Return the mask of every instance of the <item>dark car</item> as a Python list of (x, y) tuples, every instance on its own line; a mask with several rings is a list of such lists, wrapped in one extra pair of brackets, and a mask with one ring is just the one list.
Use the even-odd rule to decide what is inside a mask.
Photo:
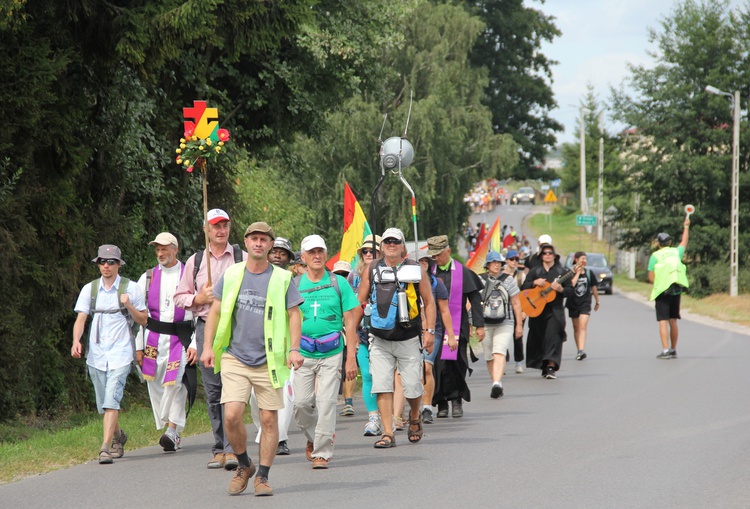
[[(610, 266), (604, 254), (599, 253), (587, 252), (587, 268), (591, 270), (596, 276), (599, 281), (597, 287), (599, 291), (609, 295), (613, 294), (613, 275), (612, 270), (616, 266), (612, 265)], [(574, 253), (569, 254), (565, 265), (569, 268), (573, 267), (573, 263)]]
[(530, 187), (523, 187), (511, 195), (511, 204), (528, 203), (534, 205), (536, 195), (534, 189)]

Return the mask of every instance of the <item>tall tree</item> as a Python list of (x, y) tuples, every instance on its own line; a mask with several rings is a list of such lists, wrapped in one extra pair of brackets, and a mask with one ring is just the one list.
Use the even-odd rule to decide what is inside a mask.
[[(633, 133), (622, 159), (640, 197), (639, 214), (623, 238), (626, 245), (639, 246), (648, 244), (660, 230), (678, 234), (685, 204), (694, 204), (697, 210), (692, 219), (689, 254), (694, 266), (689, 273), (693, 281), (691, 285), (696, 293), (727, 290), (728, 273), (732, 139), (732, 113), (726, 98), (707, 94), (704, 90), (708, 84), (726, 91), (739, 90), (744, 103), (750, 95), (750, 40), (747, 36), (749, 17), (747, 7), (732, 11), (727, 0), (698, 2), (687, 0), (677, 4), (671, 13), (660, 22), (660, 27), (650, 31), (650, 39), (656, 46), (653, 65), (631, 67), (628, 82), (634, 93), (628, 94), (624, 88), (613, 90), (612, 103), (617, 119), (633, 127)], [(750, 222), (750, 182), (747, 172), (750, 137), (743, 118), (741, 127), (740, 182), (740, 225)], [(740, 226), (739, 247), (740, 288), (748, 289), (747, 263), (750, 258), (750, 231)]]
[(521, 155), (518, 176), (527, 176), (556, 142), (555, 133), (563, 131), (563, 126), (549, 116), (549, 111), (557, 106), (551, 87), (552, 77), (551, 66), (557, 62), (547, 58), (540, 49), (544, 42), (550, 42), (561, 33), (554, 23), (554, 18), (545, 14), (540, 10), (525, 6), (523, 0), (478, 0), (466, 2), (472, 12), (481, 18), (486, 26), (475, 44), (471, 57), (473, 64), (487, 67), (489, 80), (485, 88), (485, 101), (492, 113), (493, 130), (497, 133), (509, 133), (521, 148)]

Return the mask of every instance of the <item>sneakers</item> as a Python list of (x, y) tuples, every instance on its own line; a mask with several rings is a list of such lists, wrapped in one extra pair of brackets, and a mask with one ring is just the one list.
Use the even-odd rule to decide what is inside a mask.
[(237, 457), (234, 453), (225, 453), (224, 468), (226, 470), (232, 470), (237, 469), (239, 465)]
[(422, 422), (426, 424), (432, 424), (433, 422), (433, 413), (431, 409), (429, 408), (424, 408), (422, 412)]
[(520, 374), (524, 372), (524, 368), (523, 367), (520, 363), (516, 363), (515, 369), (515, 373)]
[(364, 436), (378, 436), (382, 434), (382, 423), (379, 414), (371, 414), (367, 423), (364, 430)]
[(504, 393), (502, 385), (497, 384), (493, 384), (491, 390), (491, 395), (490, 393), (491, 398), (496, 399), (502, 397)]
[(279, 442), (277, 447), (276, 454), (277, 455), (290, 455), (290, 451), (286, 440)]
[(672, 354), (672, 350), (668, 350), (660, 353), (656, 358), (659, 359), (670, 359), (677, 356)]
[(123, 457), (124, 453), (124, 446), (128, 439), (128, 437), (122, 429), (120, 429), (119, 437), (117, 436), (113, 437), (110, 448), (110, 453), (112, 458), (119, 458)]
[(671, 358), (677, 358), (677, 355), (676, 350), (670, 349), (669, 351), (671, 355)]
[(312, 468), (315, 469), (328, 469), (329, 467), (328, 465), (330, 460), (319, 457), (315, 457), (312, 461), (313, 463)]
[(544, 378), (547, 379), (556, 379), (556, 373), (554, 369), (548, 367), (544, 373)]
[(576, 356), (576, 360), (580, 361), (581, 360), (585, 359), (587, 356), (587, 355), (583, 350), (579, 350)]
[(307, 441), (306, 448), (306, 457), (308, 461), (313, 461), (313, 459), (312, 455), (314, 448), (314, 443), (309, 441)]
[(216, 453), (212, 459), (212, 460), (208, 462), (207, 467), (209, 469), (219, 469), (224, 467), (225, 463), (225, 453)]
[(393, 421), (393, 426), (396, 432), (397, 431), (403, 431), (406, 427), (406, 423), (402, 416), (394, 416)]
[(254, 496), (272, 496), (273, 492), (268, 482), (268, 478), (264, 477), (256, 476), (254, 483)]
[(461, 398), (457, 398), (459, 399), (452, 400), (452, 410), (451, 414), (453, 418), (459, 418), (463, 416), (464, 414), (462, 407), (462, 402)]
[(437, 418), (447, 418), (448, 416), (448, 407), (447, 402), (443, 402), (438, 403), (438, 407)]
[(181, 439), (178, 434), (172, 435), (168, 433), (164, 433), (159, 440), (159, 444), (165, 452), (173, 452), (181, 448)]
[(250, 478), (255, 474), (256, 468), (251, 459), (250, 465), (246, 467), (237, 465), (235, 474), (229, 484), (228, 489), (228, 493), (231, 495), (238, 495), (245, 491), (247, 487)]
[(343, 408), (339, 413), (340, 416), (354, 416), (355, 414), (353, 406), (349, 404), (345, 404)]

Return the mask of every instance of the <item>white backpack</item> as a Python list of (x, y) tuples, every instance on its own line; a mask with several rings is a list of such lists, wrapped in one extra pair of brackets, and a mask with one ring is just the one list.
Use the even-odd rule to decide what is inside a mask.
[(509, 294), (503, 284), (504, 280), (510, 275), (502, 273), (496, 281), (491, 281), (488, 276), (485, 282), (485, 288), (482, 296), (483, 312), (484, 318), (502, 322), (506, 318), (508, 311)]

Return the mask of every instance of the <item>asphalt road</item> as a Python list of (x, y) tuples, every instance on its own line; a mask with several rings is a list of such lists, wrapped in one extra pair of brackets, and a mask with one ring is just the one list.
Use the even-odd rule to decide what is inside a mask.
[[(296, 430), (290, 436), (291, 456), (276, 458), (270, 476), (274, 497), (255, 500), (251, 484), (246, 494), (233, 498), (225, 493), (231, 474), (204, 468), (210, 456), (208, 434), (185, 438), (183, 451), (164, 454), (158, 446), (127, 452), (112, 465), (87, 464), (0, 486), (0, 507), (118, 508), (239, 507), (305, 507), (353, 508), (433, 507), (636, 508), (750, 508), (747, 483), (750, 478), (750, 412), (748, 402), (750, 336), (683, 320), (677, 360), (656, 360), (660, 347), (652, 308), (618, 295), (602, 297), (602, 309), (591, 318), (587, 360), (575, 361), (572, 337), (566, 344), (558, 380), (545, 380), (533, 369), (519, 375), (510, 371), (504, 378), (506, 395), (498, 401), (489, 399), (490, 380), (481, 358), (469, 380), (473, 398), (461, 419), (441, 419), (426, 427), (424, 440), (416, 445), (409, 444), (403, 431), (397, 434), (397, 447), (386, 451), (372, 448), (373, 439), (361, 436), (366, 419), (361, 400), (355, 400), (356, 416), (338, 419), (335, 457), (328, 471), (313, 471), (304, 456), (304, 437)], [(257, 460), (257, 450), (252, 446), (251, 455)]]

